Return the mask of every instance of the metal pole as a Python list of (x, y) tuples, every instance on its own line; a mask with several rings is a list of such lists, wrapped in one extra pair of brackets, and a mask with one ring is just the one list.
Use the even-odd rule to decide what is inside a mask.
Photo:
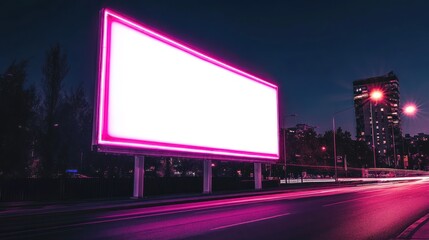
[(396, 152), (395, 136), (393, 124), (392, 125), (392, 132), (393, 148), (394, 160), (395, 168), (397, 167)]
[(133, 197), (136, 198), (143, 198), (144, 194), (144, 156), (137, 155), (135, 156), (134, 173), (134, 184)]
[(287, 154), (286, 149), (286, 130), (287, 129), (283, 128), (283, 135), (284, 151), (284, 169), (285, 183), (287, 183), (287, 166), (286, 157), (287, 159), (286, 154)]
[(254, 163), (254, 176), (255, 186), (255, 190), (261, 190), (262, 188), (262, 170), (261, 163)]
[(211, 167), (212, 161), (210, 160), (204, 160), (203, 163), (203, 194), (211, 194), (212, 192), (212, 165)]
[(335, 121), (335, 117), (334, 115), (332, 119), (333, 129), (333, 139), (334, 155), (334, 161), (335, 177), (335, 182), (339, 181), (338, 180), (337, 171), (337, 159), (336, 142), (336, 130)]
[(287, 158), (286, 141), (287, 137), (286, 136), (287, 132), (286, 129), (286, 125), (285, 123), (286, 117), (294, 117), (294, 123), (296, 127), (296, 114), (292, 114), (290, 115), (283, 115), (283, 141), (284, 147), (283, 145), (284, 159), (284, 167), (285, 183), (287, 183)]
[(373, 157), (374, 164), (374, 168), (376, 168), (376, 153), (375, 146), (374, 129), (374, 123), (373, 114), (372, 103), (370, 100), (370, 110), (371, 122), (372, 138)]

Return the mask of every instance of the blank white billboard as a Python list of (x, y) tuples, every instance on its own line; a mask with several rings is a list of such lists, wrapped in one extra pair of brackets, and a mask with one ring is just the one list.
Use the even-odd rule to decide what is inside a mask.
[(210, 158), (274, 162), (279, 157), (278, 134), (278, 91), (277, 86), (207, 56), (128, 19), (108, 9), (104, 9), (102, 15), (99, 73), (97, 93), (97, 105), (94, 143), (100, 150), (161, 155), (206, 157)]

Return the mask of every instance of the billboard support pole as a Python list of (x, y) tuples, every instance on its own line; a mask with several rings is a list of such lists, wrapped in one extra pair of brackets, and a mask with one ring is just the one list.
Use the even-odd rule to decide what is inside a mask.
[(212, 161), (210, 160), (204, 160), (203, 163), (204, 164), (203, 169), (203, 193), (206, 194), (211, 194), (212, 192), (212, 166), (211, 168)]
[(134, 161), (134, 184), (133, 197), (136, 198), (143, 198), (144, 194), (144, 156), (138, 155), (136, 155)]
[(262, 168), (261, 163), (254, 163), (254, 172), (255, 188), (257, 190), (261, 190), (262, 188)]

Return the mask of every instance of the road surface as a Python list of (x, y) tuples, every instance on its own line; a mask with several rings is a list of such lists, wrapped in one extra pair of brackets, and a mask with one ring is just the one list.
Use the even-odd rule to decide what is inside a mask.
[(429, 180), (423, 179), (418, 181), (371, 184), (365, 184), (349, 187), (337, 187), (268, 194), (208, 201), (129, 209), (79, 212), (30, 214), (26, 216), (0, 216), (0, 239), (206, 239), (354, 239), (389, 239), (395, 237), (411, 224), (429, 211)]

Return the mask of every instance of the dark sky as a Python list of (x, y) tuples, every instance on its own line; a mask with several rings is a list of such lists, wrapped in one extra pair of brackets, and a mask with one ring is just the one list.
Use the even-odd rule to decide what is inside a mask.
[[(332, 114), (353, 105), (352, 81), (384, 74), (393, 70), (400, 79), (401, 102), (414, 101), (420, 108), (418, 116), (413, 119), (402, 117), (404, 132), (414, 134), (421, 132), (429, 133), (429, 1), (391, 0), (310, 1), (306, 0), (286, 1), (204, 1), (200, 0), (164, 1), (160, 0), (148, 1), (106, 1), (16, 0), (0, 2), (0, 66), (2, 71), (14, 60), (29, 59), (29, 81), (38, 84), (41, 78), (41, 67), (46, 50), (53, 44), (60, 43), (67, 53), (71, 69), (65, 84), (66, 89), (83, 82), (92, 98), (96, 79), (99, 11), (102, 7), (109, 7), (197, 49), (257, 76), (278, 84), (280, 91), (280, 115), (298, 114), (295, 118), (286, 118), (288, 127), (298, 123), (306, 123), (317, 127), (319, 134), (331, 128)], [(336, 119), (338, 125), (355, 134), (354, 111), (350, 110), (338, 115)]]

